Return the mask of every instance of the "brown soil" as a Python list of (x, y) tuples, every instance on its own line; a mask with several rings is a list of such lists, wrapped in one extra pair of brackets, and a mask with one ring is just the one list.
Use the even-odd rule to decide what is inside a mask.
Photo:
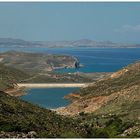
[(75, 98), (79, 99), (81, 97), (80, 94), (74, 93), (70, 93), (72, 94), (69, 94), (65, 96), (64, 95), (64, 99), (71, 99)]
[(18, 88), (20, 87), (13, 87), (15, 88), (11, 88), (4, 91), (6, 93), (10, 95), (11, 96), (19, 97), (25, 95), (25, 87), (20, 88), (22, 87)]
[[(112, 108), (117, 106), (118, 104), (118, 108), (121, 107), (121, 104), (127, 102), (131, 97), (131, 101), (140, 101), (140, 90), (139, 86), (135, 85), (127, 89), (124, 89), (118, 92), (114, 92), (113, 94), (107, 96), (89, 97), (88, 96), (85, 100), (85, 97), (81, 97), (81, 98), (74, 101), (73, 103), (66, 107), (56, 109), (56, 111), (58, 114), (72, 116), (78, 115), (81, 112), (89, 113), (97, 111), (102, 107), (107, 110), (111, 103), (112, 107)], [(134, 93), (133, 91), (138, 91), (138, 93)], [(104, 109), (100, 110), (103, 111), (103, 110)]]
[(82, 98), (73, 102), (72, 104), (66, 107), (62, 108), (60, 108), (56, 110), (58, 114), (65, 115), (73, 116), (77, 115), (81, 112), (86, 112), (84, 113), (93, 112), (98, 109), (104, 104), (108, 97), (109, 96), (99, 96), (97, 97), (96, 97), (84, 100), (86, 99)]

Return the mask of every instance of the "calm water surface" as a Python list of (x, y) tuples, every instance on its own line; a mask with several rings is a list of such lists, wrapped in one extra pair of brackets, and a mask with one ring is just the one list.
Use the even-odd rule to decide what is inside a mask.
[(52, 109), (68, 105), (70, 102), (69, 100), (65, 100), (64, 97), (66, 95), (70, 93), (74, 92), (78, 90), (78, 88), (40, 88), (36, 89), (30, 89), (27, 91), (27, 95), (21, 97), (21, 99), (25, 100), (43, 107), (46, 108)]

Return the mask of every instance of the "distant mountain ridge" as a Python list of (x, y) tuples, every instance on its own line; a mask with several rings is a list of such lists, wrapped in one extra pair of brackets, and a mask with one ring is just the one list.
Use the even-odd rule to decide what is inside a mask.
[(117, 48), (140, 48), (140, 44), (134, 44), (116, 43), (109, 41), (95, 41), (87, 39), (76, 40), (68, 41), (26, 41), (21, 39), (5, 38), (0, 38), (0, 47), (49, 47), (47, 48), (52, 47), (103, 47), (108, 48), (106, 47)]
[(27, 41), (20, 39), (6, 38), (0, 38), (0, 47), (26, 47), (35, 46), (36, 47), (42, 45), (36, 42)]

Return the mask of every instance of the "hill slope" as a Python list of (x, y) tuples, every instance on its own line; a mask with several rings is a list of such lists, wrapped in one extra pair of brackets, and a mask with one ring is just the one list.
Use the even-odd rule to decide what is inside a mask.
[(87, 124), (87, 127), (89, 127), (92, 134), (90, 136), (94, 133), (98, 137), (140, 137), (140, 62), (136, 62), (135, 64), (132, 64), (126, 67), (121, 70), (114, 73), (112, 75), (98, 81), (88, 87), (84, 88), (80, 90), (80, 94), (81, 95), (76, 98), (74, 98), (73, 103), (68, 106), (67, 107), (56, 110), (59, 114), (66, 115), (75, 116), (76, 114), (76, 118), (80, 118), (83, 122)]
[[(24, 133), (25, 135), (29, 133), (27, 132), (34, 131), (35, 133), (37, 138), (38, 137), (67, 137), (80, 137), (84, 134), (84, 130), (83, 127), (79, 126), (77, 122), (72, 119), (60, 116), (49, 110), (41, 108), (35, 105), (26, 102), (14, 97), (12, 97), (0, 91), (0, 132), (1, 136), (3, 132), (2, 132), (3, 130), (6, 136), (6, 132), (10, 134), (10, 133), (11, 132), (15, 138), (18, 134)], [(8, 136), (12, 137), (11, 135)]]
[(5, 64), (0, 63), (0, 90), (5, 90), (9, 88), (13, 88), (16, 83), (21, 81), (22, 80), (29, 78), (29, 75), (20, 70), (7, 66), (3, 65)]
[(140, 62), (136, 62), (138, 63), (132, 64), (115, 73), (108, 77), (98, 81), (88, 87), (84, 88), (80, 90), (80, 96), (78, 99), (74, 100), (72, 104), (63, 109), (61, 109), (57, 112), (64, 114), (73, 115), (79, 114), (79, 112), (91, 113), (92, 112), (97, 115), (110, 114), (124, 115), (124, 119), (125, 118), (132, 120), (139, 120), (140, 114)]

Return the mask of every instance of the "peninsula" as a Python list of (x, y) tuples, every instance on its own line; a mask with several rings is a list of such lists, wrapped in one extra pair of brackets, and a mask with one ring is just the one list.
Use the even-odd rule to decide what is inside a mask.
[(0, 59), (1, 63), (5, 64), (7, 66), (11, 66), (20, 70), (24, 70), (25, 72), (34, 73), (36, 72), (43, 73), (57, 69), (64, 68), (74, 68), (79, 66), (79, 62), (77, 58), (73, 57), (73, 56), (52, 54), (44, 53), (36, 53), (26, 52), (10, 51), (6, 51), (8, 52), (0, 53)]

